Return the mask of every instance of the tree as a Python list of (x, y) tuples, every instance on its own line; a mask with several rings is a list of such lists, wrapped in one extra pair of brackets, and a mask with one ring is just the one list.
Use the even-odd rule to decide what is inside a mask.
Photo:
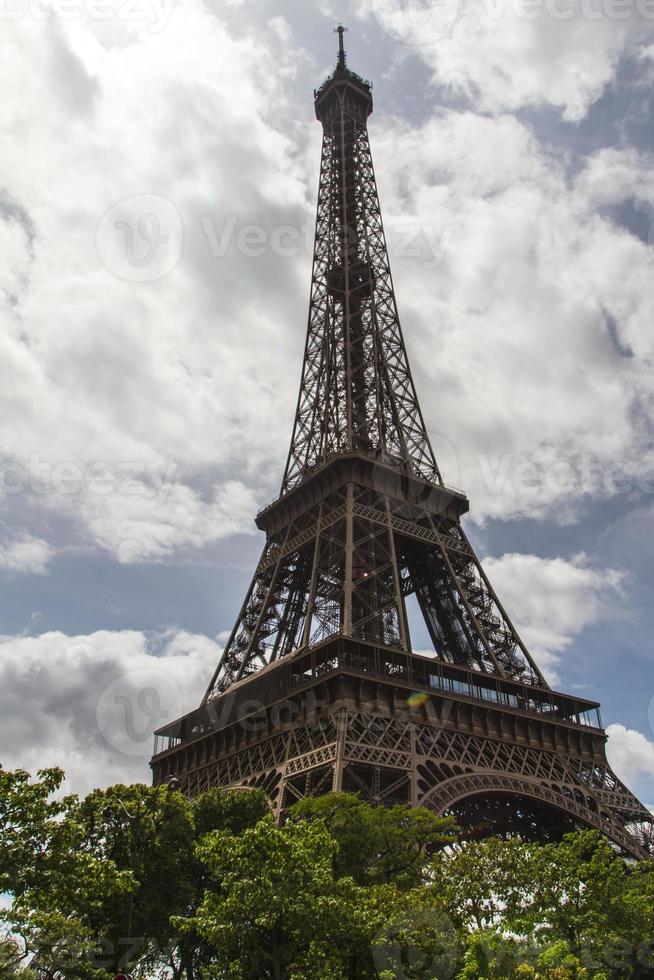
[[(175, 922), (182, 931), (191, 930), (204, 938), (213, 950), (212, 975), (229, 978), (282, 978), (345, 977), (347, 961), (367, 936), (366, 919), (369, 909), (361, 889), (349, 878), (336, 879), (333, 869), (333, 859), (338, 846), (321, 820), (299, 821), (280, 828), (268, 816), (238, 836), (225, 831), (208, 834), (198, 848), (198, 854), (218, 884), (209, 891), (193, 917)], [(373, 927), (381, 922), (383, 909), (377, 909), (376, 916)]]
[(208, 870), (195, 857), (195, 845), (206, 832), (217, 827), (240, 831), (268, 812), (265, 796), (259, 792), (226, 794), (214, 789), (193, 802), (166, 787), (118, 786), (92, 792), (81, 802), (74, 796), (52, 799), (62, 783), (62, 771), (49, 769), (32, 782), (27, 772), (0, 773), (0, 830), (2, 887), (14, 896), (12, 908), (2, 916), (21, 944), (22, 956), (33, 956), (34, 972), (40, 977), (103, 980), (127, 969), (146, 976), (168, 966), (175, 977), (195, 980), (208, 953), (201, 938), (182, 935), (171, 926), (171, 915), (189, 915), (201, 902)]
[(194, 980), (209, 955), (201, 938), (188, 931), (183, 935), (171, 924), (172, 917), (191, 915), (201, 902), (208, 883), (207, 869), (195, 856), (196, 845), (206, 833), (218, 829), (238, 833), (255, 824), (268, 810), (264, 794), (260, 791), (227, 793), (218, 789), (210, 790), (193, 801), (166, 786), (151, 787), (139, 785), (117, 786), (91, 793), (81, 805), (81, 818), (86, 829), (89, 851), (113, 862), (116, 867), (129, 873), (134, 883), (133, 890), (104, 907), (94, 924), (96, 933), (103, 936), (106, 949), (112, 953), (111, 969), (117, 972), (135, 958), (141, 969), (153, 971), (164, 965), (170, 967), (174, 977)]
[(387, 903), (383, 922), (372, 938), (373, 971), (347, 975), (366, 977), (381, 977), (385, 980), (422, 980), (434, 978), (450, 980), (461, 965), (464, 945), (464, 937), (445, 907), (437, 889), (430, 884), (422, 884), (409, 890), (398, 889), (391, 885), (375, 886), (367, 890), (370, 895), (386, 889)]
[(8, 771), (0, 768), (0, 890), (19, 894), (41, 877), (43, 860), (52, 860), (57, 848), (55, 842), (59, 834), (58, 820), (68, 809), (72, 798), (65, 798), (58, 801), (50, 797), (60, 789), (64, 776), (63, 771), (55, 768), (38, 771), (36, 780), (32, 781), (29, 773), (24, 770)]
[(92, 792), (81, 804), (78, 817), (85, 831), (85, 852), (113, 865), (130, 876), (130, 891), (115, 895), (95, 910), (90, 919), (94, 933), (101, 938), (106, 967), (114, 973), (126, 971), (130, 963), (137, 958), (148, 965), (156, 965), (174, 940), (169, 915), (187, 910), (194, 897), (191, 868), (194, 861), (194, 831), (191, 804), (181, 793), (169, 790), (166, 786), (152, 787), (137, 784), (128, 786), (122, 785)]
[(568, 945), (565, 941), (560, 940), (542, 951), (538, 957), (537, 964), (539, 972), (555, 980), (589, 980), (589, 971), (584, 967), (579, 958), (570, 952)]
[(449, 978), (477, 980), (643, 980), (654, 975), (654, 862), (625, 860), (601, 834), (587, 830), (568, 835), (559, 843), (541, 846), (516, 839), (457, 843), (453, 823), (421, 808), (370, 806), (352, 794), (331, 794), (294, 805), (282, 827), (274, 823), (263, 792), (210, 790), (191, 801), (169, 787), (119, 786), (89, 794), (84, 800), (61, 795), (62, 772), (46, 769), (34, 779), (24, 772), (0, 772), (0, 886), (14, 897), (12, 907), (0, 914), (9, 931), (0, 942), (0, 976), (9, 980), (108, 980), (125, 967), (140, 980), (203, 980), (221, 978), (296, 980), (312, 977), (342, 980)]
[[(258, 789), (227, 792), (216, 787), (203, 792), (191, 802), (194, 822), (194, 848), (209, 833), (216, 830), (226, 831), (234, 835), (239, 835), (269, 814), (269, 806), (264, 792)], [(184, 977), (188, 980), (195, 980), (201, 970), (212, 961), (213, 952), (201, 935), (188, 926), (182, 933), (177, 928), (175, 945), (171, 949), (170, 963), (174, 980)], [(215, 881), (208, 866), (195, 855), (189, 869), (193, 883), (194, 895), (186, 914), (192, 915), (202, 902), (206, 891)]]
[(91, 919), (100, 907), (132, 887), (129, 875), (122, 874), (112, 862), (90, 853), (85, 849), (85, 832), (79, 817), (79, 802), (76, 796), (52, 797), (60, 788), (63, 778), (62, 770), (52, 769), (40, 771), (35, 782), (23, 769), (12, 773), (0, 769), (0, 827), (2, 887), (14, 896), (12, 907), (2, 915), (20, 949), (21, 960), (33, 957), (29, 967), (36, 975), (77, 977), (87, 980), (104, 980), (106, 973), (92, 961), (98, 943)]
[(338, 846), (333, 855), (335, 876), (350, 876), (359, 884), (393, 883), (399, 887), (410, 888), (421, 882), (432, 851), (455, 839), (456, 825), (452, 818), (438, 817), (428, 809), (400, 804), (392, 806), (371, 806), (352, 793), (329, 793), (319, 797), (308, 797), (291, 806), (289, 817), (290, 821), (309, 820), (321, 820)]
[(258, 821), (271, 813), (264, 791), (257, 789), (225, 791), (216, 787), (205, 791), (192, 801), (196, 840), (201, 840), (204, 835), (216, 829), (226, 830), (235, 835), (241, 834), (244, 830), (255, 826)]
[(29, 967), (24, 965), (24, 952), (17, 941), (10, 937), (0, 938), (0, 976), (5, 980), (36, 980), (36, 975)]
[(457, 924), (465, 930), (491, 931), (520, 915), (529, 896), (532, 885), (535, 845), (527, 844), (516, 838), (505, 840), (489, 838), (481, 841), (457, 843), (436, 853), (431, 864), (431, 879)]
[[(210, 833), (199, 846), (197, 854), (210, 871), (212, 882), (196, 915), (177, 923), (182, 931), (189, 929), (204, 938), (215, 954), (208, 975), (237, 978), (352, 978), (441, 976), (446, 963), (451, 977), (460, 957), (460, 939), (434, 888), (424, 886), (420, 872), (428, 864), (427, 843), (441, 839), (452, 823), (403, 808), (372, 807), (345, 793), (333, 795), (293, 809), (292, 818), (279, 828), (269, 816), (241, 834)], [(358, 880), (346, 873), (347, 865), (342, 853), (356, 854), (357, 832), (361, 844), (354, 869)], [(331, 817), (329, 827), (321, 814)]]
[(654, 918), (654, 863), (625, 861), (602, 835), (595, 831), (580, 831), (566, 835), (560, 843), (541, 846), (518, 841), (493, 839), (457, 847), (434, 857), (434, 881), (456, 923), (463, 929), (473, 931), (468, 941), (464, 977), (480, 976), (495, 977), (513, 976), (506, 955), (508, 950), (524, 974), (569, 980), (598, 976), (645, 978), (651, 976), (654, 965), (654, 945), (650, 940)]
[(532, 853), (532, 883), (530, 899), (513, 919), (515, 927), (538, 934), (545, 943), (555, 944), (565, 943), (569, 953), (580, 959), (591, 972), (608, 968), (618, 971), (621, 977), (646, 977), (653, 964), (646, 947), (651, 936), (654, 919), (654, 864), (650, 861), (635, 864), (625, 861), (603, 835), (592, 829), (565, 835), (561, 842), (537, 848)]

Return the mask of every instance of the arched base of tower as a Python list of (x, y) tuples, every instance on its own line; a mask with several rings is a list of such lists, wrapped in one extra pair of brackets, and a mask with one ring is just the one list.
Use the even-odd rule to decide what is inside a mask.
[[(279, 820), (297, 800), (335, 790), (353, 791), (372, 804), (404, 803), (428, 807), (438, 814), (453, 813), (467, 837), (518, 834), (527, 840), (551, 841), (578, 827), (591, 827), (604, 833), (627, 854), (643, 858), (648, 852), (635, 826), (651, 824), (652, 816), (610, 770), (605, 754), (605, 736), (601, 729), (541, 709), (534, 696), (513, 685), (526, 707), (501, 702), (472, 697), (481, 681), (463, 668), (438, 665), (434, 660), (338, 637), (297, 657), (286, 658), (235, 686), (234, 690), (168, 726), (158, 734), (163, 743), (153, 761), (156, 784), (175, 778), (190, 797), (212, 787), (256, 786), (264, 789)], [(573, 703), (557, 693), (561, 705)]]
[(477, 840), (493, 836), (505, 838), (514, 836), (528, 842), (549, 843), (558, 843), (566, 833), (574, 831), (588, 825), (557, 807), (533, 798), (506, 793), (490, 793), (467, 797), (444, 812), (454, 817), (464, 839)]
[(438, 784), (422, 795), (420, 803), (439, 813), (453, 815), (467, 839), (481, 839), (492, 836), (518, 836), (527, 841), (545, 843), (558, 842), (567, 832), (587, 828), (601, 831), (627, 855), (645, 856), (643, 844), (638, 835), (633, 833), (615, 810), (602, 806), (597, 797), (580, 783), (575, 785), (548, 783), (505, 773), (479, 772), (456, 775)]

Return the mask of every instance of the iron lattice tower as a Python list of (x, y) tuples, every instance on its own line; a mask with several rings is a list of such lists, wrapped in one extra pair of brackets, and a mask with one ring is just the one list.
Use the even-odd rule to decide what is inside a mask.
[[(519, 832), (531, 839), (550, 839), (575, 826), (597, 826), (628, 853), (642, 853), (637, 829), (652, 817), (608, 767), (598, 704), (552, 691), (534, 662), (497, 597), (460, 524), (469, 504), (464, 494), (444, 486), (417, 399), (398, 316), (367, 131), (372, 105), (371, 85), (347, 67), (341, 27), (337, 69), (314, 94), (323, 137), (307, 338), (292, 440), (279, 497), (256, 517), (267, 539), (243, 606), (200, 708), (158, 731), (153, 766), (155, 783), (175, 778), (191, 796), (209, 787), (263, 786), (277, 815), (301, 796), (337, 789), (353, 790), (376, 802), (404, 801), (451, 813), (472, 834)], [(415, 595), (433, 646), (432, 655), (412, 652), (406, 602)]]

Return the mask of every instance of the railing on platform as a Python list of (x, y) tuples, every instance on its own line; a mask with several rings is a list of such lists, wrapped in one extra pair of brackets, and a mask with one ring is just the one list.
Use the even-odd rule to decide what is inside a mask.
[[(156, 732), (154, 756), (195, 740), (245, 718), (244, 705), (249, 718), (331, 674), (342, 672), (373, 676), (400, 684), (407, 692), (407, 699), (413, 694), (437, 692), (443, 695), (519, 712), (549, 720), (602, 731), (602, 723), (598, 704), (552, 691), (478, 672), (426, 656), (387, 648), (339, 636), (330, 638), (312, 649), (283, 658), (262, 671), (235, 684), (222, 695)], [(247, 681), (247, 696), (241, 695)]]

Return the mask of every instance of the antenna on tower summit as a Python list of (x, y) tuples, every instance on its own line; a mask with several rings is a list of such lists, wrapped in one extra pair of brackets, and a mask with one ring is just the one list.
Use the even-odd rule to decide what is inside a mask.
[(341, 68), (346, 68), (346, 55), (344, 45), (344, 33), (349, 29), (340, 24), (334, 29), (334, 33), (339, 33), (339, 44), (338, 67)]

